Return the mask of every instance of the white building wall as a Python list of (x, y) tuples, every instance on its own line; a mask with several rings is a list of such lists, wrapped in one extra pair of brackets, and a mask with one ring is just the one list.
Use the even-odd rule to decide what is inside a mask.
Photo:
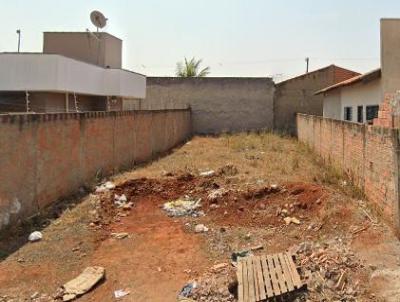
[(365, 83), (361, 82), (350, 86), (340, 88), (341, 98), (341, 119), (344, 119), (344, 107), (352, 107), (353, 114), (352, 115), (352, 121), (357, 122), (357, 106), (363, 106), (363, 121), (366, 122), (366, 111), (365, 107), (368, 105), (379, 105), (381, 102), (381, 88), (382, 90), (381, 82), (381, 78)]
[(363, 121), (366, 122), (366, 106), (373, 105), (379, 105), (382, 101), (381, 97), (382, 85), (381, 77), (366, 83), (361, 82), (348, 86), (341, 87), (324, 94), (323, 116), (329, 118), (341, 120), (344, 120), (344, 107), (352, 107), (352, 121), (357, 122), (357, 106), (363, 106)]
[(42, 54), (0, 54), (0, 91), (33, 91), (66, 92), (74, 92), (78, 94), (82, 94), (100, 96), (114, 96), (144, 99), (146, 95), (146, 77), (136, 73), (120, 69), (112, 69), (104, 68), (72, 59), (60, 55)]

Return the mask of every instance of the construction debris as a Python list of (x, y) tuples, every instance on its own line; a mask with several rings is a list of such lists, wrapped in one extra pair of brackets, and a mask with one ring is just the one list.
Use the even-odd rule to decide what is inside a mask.
[(362, 265), (350, 250), (348, 246), (341, 241), (337, 240), (329, 243), (322, 247), (318, 244), (314, 244), (310, 242), (305, 242), (294, 248), (293, 250), (296, 256), (296, 261), (300, 268), (301, 274), (306, 280), (310, 294), (309, 299), (312, 301), (319, 301), (323, 300), (330, 301), (355, 301), (359, 290), (360, 285), (358, 280), (352, 276), (352, 272)]
[(114, 297), (117, 299), (122, 298), (130, 294), (130, 291), (126, 291), (126, 290), (119, 289), (119, 290), (114, 291)]
[(193, 282), (186, 284), (182, 289), (178, 297), (190, 297), (192, 293), (193, 290), (197, 287), (197, 283), (196, 282)]
[(299, 225), (300, 224), (301, 224), (300, 220), (296, 219), (298, 218), (292, 217), (285, 217), (284, 220), (286, 224), (287, 225), (291, 224), (291, 223)]
[(210, 171), (205, 171), (200, 173), (199, 175), (202, 177), (211, 177), (215, 175), (217, 173), (213, 170), (208, 170)]
[(35, 231), (33, 232), (29, 235), (28, 240), (32, 242), (40, 241), (43, 237), (42, 233), (38, 231)]
[(86, 293), (90, 290), (99, 282), (105, 277), (105, 270), (103, 267), (99, 267), (93, 266), (95, 267), (89, 267), (84, 270), (78, 277), (70, 281), (63, 285), (58, 293), (57, 292), (56, 298), (62, 298), (63, 301), (70, 301)]
[(209, 229), (203, 224), (199, 224), (195, 226), (195, 233), (201, 233), (208, 232)]
[(128, 237), (129, 235), (129, 233), (123, 232), (121, 233), (111, 233), (111, 237), (115, 238), (116, 239), (123, 239)]
[(110, 181), (107, 181), (107, 182), (100, 185), (96, 187), (96, 193), (99, 193), (106, 192), (115, 188), (116, 187), (115, 184)]
[(125, 194), (120, 195), (116, 194), (114, 196), (114, 204), (119, 208), (126, 210), (130, 210), (133, 206), (133, 202), (128, 202), (128, 200)]
[(217, 201), (228, 193), (229, 191), (223, 188), (221, 188), (219, 189), (213, 190), (212, 192), (208, 194), (207, 199), (209, 201), (213, 203)]
[(193, 199), (188, 196), (184, 196), (186, 197), (165, 203), (163, 206), (163, 210), (167, 212), (169, 217), (175, 217), (190, 216), (197, 217), (201, 215), (202, 213), (197, 210), (202, 207), (201, 206), (201, 199)]

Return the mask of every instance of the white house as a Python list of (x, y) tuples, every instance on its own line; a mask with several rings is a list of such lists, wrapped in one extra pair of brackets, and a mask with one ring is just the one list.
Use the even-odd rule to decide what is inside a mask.
[(0, 112), (62, 112), (122, 110), (130, 100), (144, 99), (146, 94), (146, 76), (120, 68), (122, 63), (122, 41), (106, 33), (89, 33), (85, 32), (71, 33), (44, 33), (44, 53), (0, 53)]
[(354, 77), (316, 92), (316, 94), (323, 94), (323, 116), (328, 118), (339, 119), (362, 123), (372, 123), (374, 119), (378, 117), (379, 106), (384, 100), (386, 95), (394, 93), (400, 89), (400, 19), (381, 19), (381, 68)]
[(323, 116), (328, 118), (348, 120), (354, 122), (363, 123), (367, 122), (372, 123), (373, 119), (378, 116), (379, 104), (381, 102), (382, 88), (381, 69), (377, 69), (368, 73), (360, 75), (318, 91), (317, 94), (324, 94), (323, 105)]

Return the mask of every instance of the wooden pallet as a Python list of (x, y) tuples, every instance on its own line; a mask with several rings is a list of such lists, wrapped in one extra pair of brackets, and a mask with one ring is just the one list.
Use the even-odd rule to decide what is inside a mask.
[(251, 302), (266, 301), (272, 298), (282, 296), (301, 288), (303, 285), (301, 281), (294, 262), (292, 256), (287, 253), (281, 253), (277, 254), (249, 257), (239, 260), (237, 273), (238, 279), (238, 294), (239, 302)]

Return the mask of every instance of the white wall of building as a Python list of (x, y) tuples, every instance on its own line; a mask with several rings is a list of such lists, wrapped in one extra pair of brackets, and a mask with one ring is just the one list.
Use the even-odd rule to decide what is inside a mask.
[(350, 86), (346, 86), (341, 88), (341, 116), (344, 120), (344, 107), (352, 107), (353, 114), (352, 115), (352, 121), (357, 122), (357, 106), (363, 106), (363, 121), (366, 122), (366, 111), (365, 107), (369, 105), (378, 105), (382, 102), (381, 95), (381, 88), (382, 90), (381, 82), (381, 78), (364, 83), (361, 82)]
[(102, 96), (113, 96), (144, 99), (146, 95), (146, 77), (136, 73), (120, 69), (109, 69), (86, 63), (65, 57), (60, 55), (42, 54), (0, 54), (0, 91), (41, 91), (64, 92), (74, 92), (78, 94), (82, 94)]
[(379, 105), (381, 102), (382, 86), (382, 82), (381, 78), (378, 78), (365, 83), (361, 82), (346, 86), (341, 87), (327, 92), (324, 97), (324, 103), (323, 116), (329, 118), (344, 120), (344, 107), (352, 107), (352, 121), (357, 122), (357, 106), (363, 106), (363, 121), (366, 122), (366, 106), (373, 105)]

